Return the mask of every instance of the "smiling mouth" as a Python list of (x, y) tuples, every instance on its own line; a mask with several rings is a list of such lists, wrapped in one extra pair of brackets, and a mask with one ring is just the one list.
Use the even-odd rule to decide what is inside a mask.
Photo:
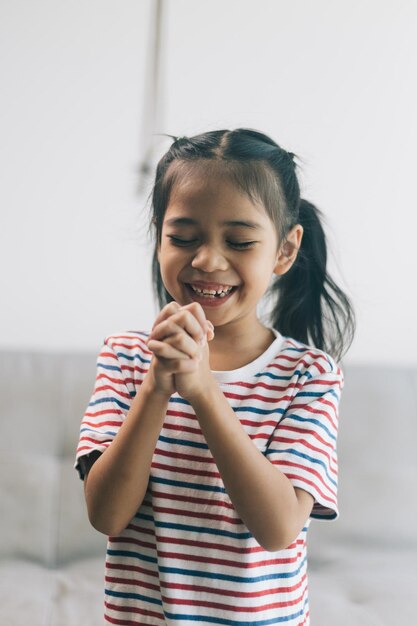
[(233, 286), (216, 290), (214, 289), (201, 289), (194, 286), (188, 283), (185, 283), (188, 289), (198, 296), (201, 297), (211, 299), (221, 299), (227, 296), (237, 290), (237, 286)]

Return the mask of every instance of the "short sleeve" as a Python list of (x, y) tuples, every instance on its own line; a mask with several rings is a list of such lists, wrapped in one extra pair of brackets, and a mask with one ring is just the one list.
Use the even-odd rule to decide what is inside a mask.
[(324, 520), (333, 520), (339, 516), (337, 500), (338, 473), (337, 458), (337, 438), (340, 396), (344, 383), (343, 371), (335, 365), (330, 372), (320, 373), (317, 369), (312, 375), (310, 370), (304, 378), (305, 382), (295, 395), (275, 429), (269, 440), (266, 452), (267, 458), (287, 476), (295, 487), (303, 488), (315, 498), (311, 517)]
[(89, 455), (94, 452), (100, 454), (111, 444), (126, 416), (131, 404), (131, 398), (125, 382), (122, 369), (117, 355), (111, 346), (108, 338), (106, 338), (97, 359), (96, 366), (96, 378), (92, 395), (81, 422), (79, 439), (74, 467), (78, 470), (81, 479), (84, 479), (83, 463), (80, 464), (80, 459), (85, 455)]

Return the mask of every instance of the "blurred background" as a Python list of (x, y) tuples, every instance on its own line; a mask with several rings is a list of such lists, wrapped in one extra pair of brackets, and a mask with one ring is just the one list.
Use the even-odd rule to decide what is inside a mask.
[[(154, 165), (171, 142), (156, 134), (190, 135), (211, 129), (249, 127), (269, 133), (279, 144), (298, 155), (303, 196), (316, 203), (326, 216), (330, 273), (353, 300), (359, 328), (345, 363), (412, 364), (416, 362), (415, 312), (417, 304), (415, 249), (416, 214), (414, 205), (417, 90), (415, 76), (417, 3), (409, 2), (306, 0), (122, 0), (71, 0), (2, 0), (0, 4), (0, 63), (2, 94), (0, 129), (1, 227), (0, 231), (1, 295), (0, 349), (97, 352), (105, 335), (122, 330), (150, 328), (158, 310), (150, 289), (151, 246), (147, 232), (151, 177), (140, 175), (144, 158)], [(156, 6), (160, 6), (157, 57), (155, 53)]]
[(73, 467), (80, 422), (90, 397), (95, 377), (95, 361), (105, 336), (125, 330), (150, 330), (158, 310), (151, 288), (152, 243), (148, 236), (149, 197), (155, 164), (172, 142), (162, 134), (190, 135), (214, 129), (248, 127), (265, 132), (298, 157), (302, 195), (322, 209), (329, 248), (329, 273), (352, 301), (358, 319), (355, 340), (341, 363), (346, 379), (341, 405), (339, 517), (338, 524), (312, 524), (309, 556), (312, 622), (320, 626), (391, 626), (414, 623), (417, 570), (416, 500), (417, 464), (417, 401), (416, 272), (415, 148), (417, 137), (417, 2), (411, 0), (139, 0), (0, 0), (0, 422), (3, 428), (0, 443), (0, 622), (12, 626), (101, 626), (105, 538), (88, 524), (82, 485)]

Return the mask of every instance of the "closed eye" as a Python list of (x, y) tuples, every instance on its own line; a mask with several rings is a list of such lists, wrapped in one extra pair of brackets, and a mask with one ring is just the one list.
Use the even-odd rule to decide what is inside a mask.
[[(185, 246), (191, 245), (198, 240), (184, 240), (171, 235), (172, 236), (168, 235), (168, 237), (171, 241), (173, 245), (186, 247)], [(253, 241), (243, 242), (237, 242), (227, 241), (228, 244), (239, 249), (246, 249), (251, 247), (258, 242)]]

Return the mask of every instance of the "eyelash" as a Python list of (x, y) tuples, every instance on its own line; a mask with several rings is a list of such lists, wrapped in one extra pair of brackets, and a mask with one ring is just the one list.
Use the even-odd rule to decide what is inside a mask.
[[(194, 240), (183, 240), (173, 236), (168, 236), (172, 243), (181, 247), (181, 246), (186, 248), (187, 244), (192, 244)], [(250, 241), (252, 242), (227, 242), (230, 244), (242, 250), (248, 249), (253, 246), (256, 242)]]

